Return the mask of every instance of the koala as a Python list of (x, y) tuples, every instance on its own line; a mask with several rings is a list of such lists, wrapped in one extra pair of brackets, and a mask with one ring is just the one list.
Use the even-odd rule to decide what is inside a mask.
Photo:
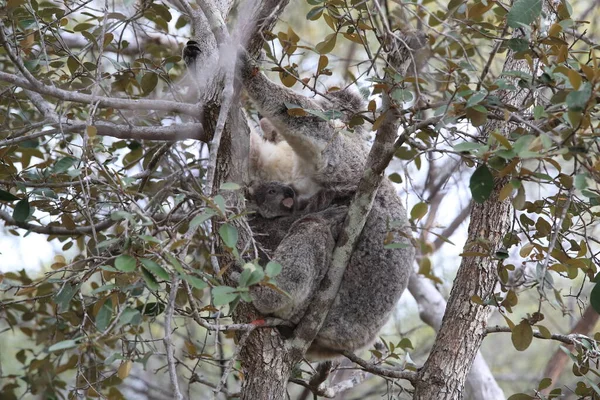
[(295, 221), (312, 213), (311, 219), (320, 218), (324, 224), (328, 224), (334, 240), (338, 236), (347, 211), (347, 207), (353, 193), (349, 192), (343, 192), (335, 193), (329, 190), (322, 190), (309, 198), (298, 198), (293, 188), (289, 185), (279, 182), (258, 182), (251, 185), (248, 191), (248, 197), (251, 202), (251, 210), (255, 211), (254, 215), (249, 218), (249, 223), (255, 235), (255, 240), (259, 245), (260, 261), (265, 264), (271, 259), (270, 255), (275, 251)]
[[(360, 126), (352, 134), (336, 130), (331, 122), (309, 113), (304, 116), (290, 115), (286, 104), (294, 104), (305, 110), (328, 111), (341, 111), (346, 123), (352, 114), (362, 109), (362, 102), (347, 91), (333, 92), (323, 99), (311, 99), (270, 81), (243, 52), (238, 63), (240, 81), (261, 114), (265, 117), (282, 140), (270, 142), (254, 132), (250, 139), (250, 176), (260, 182), (279, 181), (293, 188), (294, 202), (299, 198), (310, 198), (324, 189), (336, 193), (351, 192), (356, 189), (362, 175), (369, 151)], [(354, 351), (372, 343), (392, 312), (407, 284), (414, 260), (414, 250), (410, 240), (411, 234), (405, 210), (391, 183), (386, 179), (382, 183), (375, 197), (372, 208), (346, 270), (337, 296), (307, 354), (308, 359), (332, 359), (345, 350)], [(268, 199), (276, 202), (265, 207), (265, 215), (285, 214), (271, 218), (260, 217), (266, 233), (272, 237), (273, 259), (282, 265), (282, 271), (275, 279), (278, 285), (286, 294), (261, 285), (251, 292), (253, 303), (259, 312), (299, 323), (329, 266), (339, 222), (344, 218), (335, 215), (335, 205), (313, 213), (302, 213), (300, 208), (289, 207), (290, 201), (284, 202), (291, 192), (283, 190), (279, 201), (277, 196)], [(391, 46), (393, 52), (388, 60), (404, 74), (410, 63), (409, 50), (401, 46)], [(424, 35), (417, 34), (404, 40), (414, 50), (425, 45)]]
[(293, 184), (294, 188), (304, 195), (309, 196), (315, 194), (321, 188), (312, 178), (313, 172), (310, 165), (304, 162), (286, 140), (282, 139), (272, 125), (263, 118), (260, 122), (266, 137), (262, 137), (253, 130), (250, 134), (249, 169), (249, 173), (251, 180), (264, 182), (271, 181), (277, 181), (286, 184)]
[[(386, 178), (377, 192), (372, 208), (346, 270), (337, 296), (321, 328), (307, 353), (309, 359), (325, 359), (337, 357), (344, 350), (354, 351), (369, 345), (375, 340), (379, 331), (388, 319), (407, 284), (414, 260), (414, 249), (410, 241), (411, 234), (405, 210), (391, 183)], [(313, 185), (304, 193), (305, 186), (300, 185), (297, 191), (303, 196), (317, 193), (324, 188), (333, 192), (355, 190), (363, 173), (369, 150), (360, 127), (353, 134), (337, 132), (330, 123), (315, 115), (295, 116), (289, 114), (286, 104), (295, 104), (306, 110), (328, 111), (333, 110), (341, 111), (348, 120), (351, 112), (360, 107), (357, 101), (345, 91), (331, 93), (324, 99), (310, 99), (272, 82), (261, 73), (251, 60), (242, 55), (240, 73), (243, 86), (259, 111), (272, 125), (294, 152), (296, 176)], [(326, 222), (309, 214), (291, 225), (274, 252), (273, 259), (283, 266), (282, 272), (275, 278), (277, 285), (287, 292), (289, 296), (266, 287), (252, 293), (254, 304), (261, 314), (271, 315), (298, 323), (304, 314), (327, 268), (332, 246)], [(282, 181), (297, 187), (292, 173), (289, 180)], [(251, 153), (264, 151), (251, 146)], [(264, 171), (270, 171), (269, 165), (263, 165)], [(392, 243), (401, 245), (385, 246)]]

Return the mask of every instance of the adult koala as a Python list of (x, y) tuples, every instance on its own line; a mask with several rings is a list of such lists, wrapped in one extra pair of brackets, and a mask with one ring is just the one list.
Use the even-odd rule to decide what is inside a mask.
[[(373, 206), (346, 271), (336, 299), (307, 354), (309, 358), (333, 358), (342, 350), (355, 350), (370, 344), (389, 317), (407, 284), (414, 260), (414, 249), (410, 241), (411, 234), (405, 210), (391, 183), (386, 179), (382, 183), (375, 198)], [(354, 134), (336, 131), (330, 122), (309, 113), (305, 116), (291, 116), (285, 104), (294, 104), (303, 109), (323, 112), (334, 110), (344, 112), (357, 106), (347, 92), (330, 93), (326, 99), (314, 100), (301, 95), (268, 80), (249, 59), (243, 58), (240, 70), (244, 87), (261, 114), (266, 117), (295, 153), (306, 179), (315, 183), (305, 194), (310, 195), (323, 188), (333, 191), (346, 191), (350, 188), (356, 188), (363, 172), (369, 150), (359, 127)], [(325, 240), (323, 244), (313, 240), (311, 230), (302, 235), (293, 225), (278, 247), (274, 259), (282, 264), (283, 270), (276, 279), (278, 286), (294, 289), (290, 297), (266, 287), (252, 292), (255, 305), (260, 312), (297, 322), (301, 319), (322, 276), (323, 255), (329, 249)], [(398, 248), (387, 248), (389, 243), (400, 243), (405, 246)], [(251, 157), (263, 148), (251, 147)], [(292, 186), (303, 196), (303, 186), (297, 189), (292, 181)], [(411, 45), (425, 42), (418, 37)], [(312, 241), (312, 247), (298, 246)], [(320, 263), (312, 263), (310, 259), (318, 259)], [(321, 222), (320, 227), (326, 226), (327, 222)]]
[[(324, 99), (311, 99), (269, 81), (252, 61), (242, 55), (239, 70), (244, 87), (260, 112), (284, 139), (286, 155), (292, 154), (293, 162), (283, 163), (280, 154), (259, 137), (251, 138), (250, 160), (251, 174), (265, 181), (279, 180), (292, 185), (296, 195), (309, 197), (323, 189), (344, 192), (355, 189), (362, 175), (369, 151), (359, 126), (353, 134), (337, 131), (330, 122), (311, 114), (304, 116), (289, 115), (287, 104), (294, 104), (305, 110), (326, 111), (341, 111), (345, 118), (357, 108), (356, 97), (344, 92), (331, 93)], [(348, 350), (352, 351), (370, 344), (389, 317), (407, 284), (414, 260), (414, 249), (410, 241), (411, 234), (405, 210), (391, 183), (386, 179), (381, 184), (361, 235), (346, 270), (339, 292), (320, 330), (308, 351), (307, 356), (313, 359), (333, 358), (341, 351)], [(333, 243), (329, 220), (309, 213), (292, 224), (275, 251), (273, 258), (284, 267), (276, 279), (277, 285), (290, 295), (260, 285), (251, 291), (255, 306), (261, 313), (278, 317), (297, 323), (301, 320), (329, 265)], [(406, 39), (406, 43), (414, 50), (425, 43), (423, 35), (418, 34)], [(408, 50), (401, 50), (400, 62), (407, 62)], [(385, 245), (391, 243), (402, 243), (402, 247)]]

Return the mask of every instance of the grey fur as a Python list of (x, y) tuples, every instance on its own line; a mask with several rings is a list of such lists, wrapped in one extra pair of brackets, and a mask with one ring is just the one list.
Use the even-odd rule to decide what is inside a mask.
[[(333, 239), (337, 239), (348, 209), (344, 205), (349, 203), (352, 193), (335, 193), (329, 190), (322, 190), (310, 198), (304, 199), (297, 198), (293, 189), (290, 185), (274, 182), (256, 182), (252, 184), (249, 190), (250, 209), (256, 212), (248, 219), (260, 251), (260, 260), (264, 264), (274, 257), (274, 253), (294, 223), (301, 218), (310, 219), (316, 222), (323, 223), (331, 232)], [(293, 201), (293, 206), (282, 205), (285, 199)], [(334, 249), (331, 246), (330, 252)]]
[[(308, 357), (327, 358), (335, 356), (337, 351), (355, 350), (370, 344), (389, 317), (407, 284), (414, 258), (414, 249), (409, 241), (411, 234), (404, 207), (387, 178), (381, 185), (358, 243), (346, 271), (337, 297), (308, 353)], [(358, 127), (355, 133), (337, 132), (327, 121), (315, 116), (294, 117), (288, 114), (285, 103), (298, 105), (303, 108), (322, 111), (354, 108), (357, 104), (346, 104), (345, 93), (329, 96), (330, 100), (313, 100), (271, 82), (248, 59), (244, 59), (241, 73), (244, 86), (262, 115), (270, 121), (303, 161), (314, 166), (314, 179), (322, 187), (334, 192), (354, 190), (361, 178), (369, 151)], [(264, 287), (252, 294), (256, 308), (262, 313), (288, 319), (295, 323), (300, 321), (328, 265), (332, 246), (326, 223), (310, 214), (292, 225), (272, 257), (284, 267), (276, 279), (278, 286), (290, 293), (291, 297)], [(387, 249), (384, 245), (391, 242), (404, 244), (405, 248)]]

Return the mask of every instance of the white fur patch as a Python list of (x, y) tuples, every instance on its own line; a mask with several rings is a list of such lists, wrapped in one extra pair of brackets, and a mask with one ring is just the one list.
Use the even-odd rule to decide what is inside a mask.
[(316, 193), (321, 187), (312, 179), (315, 173), (314, 166), (301, 159), (288, 143), (284, 140), (276, 144), (265, 140), (255, 132), (251, 130), (250, 141), (250, 155), (249, 170), (251, 180), (265, 181), (277, 181), (292, 185), (298, 196), (310, 196)]

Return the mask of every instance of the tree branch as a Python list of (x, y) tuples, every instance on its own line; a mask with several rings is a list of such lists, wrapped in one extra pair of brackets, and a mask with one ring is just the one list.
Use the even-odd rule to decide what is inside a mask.
[(178, 400), (183, 400), (183, 396), (180, 391), (177, 372), (176, 369), (176, 360), (175, 360), (173, 344), (171, 339), (172, 331), (171, 325), (174, 311), (177, 291), (179, 287), (179, 277), (173, 276), (170, 283), (171, 287), (168, 301), (165, 313), (165, 332), (163, 340), (167, 356), (169, 376), (174, 393), (174, 397)]
[[(179, 124), (175, 124), (168, 126), (138, 126), (119, 124), (115, 124), (110, 122), (96, 121), (92, 126), (96, 127), (98, 135), (126, 139), (144, 140), (167, 141), (173, 141), (189, 139), (199, 140), (205, 142), (210, 140), (208, 133), (204, 131), (203, 125), (199, 123)], [(0, 147), (9, 146), (28, 141), (39, 137), (53, 135), (68, 132), (82, 131), (88, 127), (88, 124), (82, 122), (74, 123), (62, 122), (59, 128), (46, 130), (20, 137), (0, 141)]]
[(69, 229), (58, 226), (49, 226), (51, 225), (44, 226), (36, 225), (26, 222), (15, 221), (12, 216), (5, 212), (0, 210), (0, 220), (4, 221), (6, 225), (12, 225), (32, 232), (50, 235), (63, 236), (75, 236), (88, 234), (97, 231), (105, 230), (114, 225), (117, 221), (110, 220), (110, 219), (91, 226), (79, 227), (73, 229)]
[(374, 374), (390, 378), (400, 379), (404, 379), (414, 383), (417, 378), (417, 373), (413, 371), (402, 371), (394, 370), (378, 366), (368, 362), (358, 357), (353, 353), (348, 351), (344, 351), (343, 355), (352, 361), (359, 365), (365, 370)]
[(0, 81), (8, 82), (22, 88), (53, 97), (62, 100), (85, 104), (96, 104), (100, 107), (108, 107), (117, 109), (138, 110), (157, 110), (182, 113), (187, 115), (196, 116), (200, 115), (201, 109), (200, 105), (180, 103), (172, 101), (162, 100), (128, 99), (97, 96), (65, 90), (46, 85), (39, 81), (32, 83), (25, 79), (9, 73), (0, 72)]
[[(578, 341), (577, 338), (584, 338), (588, 340), (592, 340), (583, 335), (577, 334), (571, 334), (567, 335), (559, 334), (552, 334), (549, 338), (544, 336), (538, 331), (534, 331), (533, 336), (540, 339), (551, 340), (555, 340), (570, 345), (574, 344)], [(513, 331), (507, 326), (499, 326), (497, 325), (488, 327), (485, 331), (485, 335), (493, 333), (499, 333), (503, 332), (507, 333), (511, 333)]]

